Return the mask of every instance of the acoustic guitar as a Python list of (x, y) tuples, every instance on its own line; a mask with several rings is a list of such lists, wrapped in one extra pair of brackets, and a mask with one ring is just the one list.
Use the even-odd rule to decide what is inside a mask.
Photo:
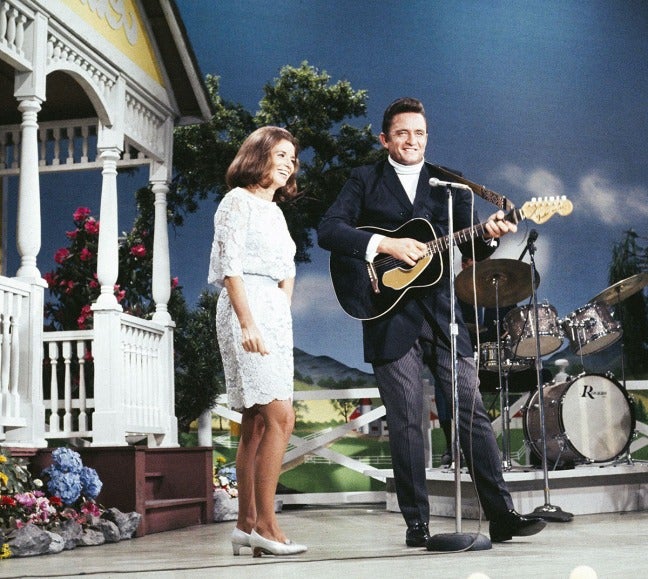
[[(443, 261), (447, 256), (451, 241), (448, 236), (438, 238), (431, 224), (424, 218), (414, 218), (393, 231), (371, 226), (358, 227), (363, 230), (394, 238), (412, 238), (427, 244), (426, 253), (413, 267), (389, 255), (378, 254), (371, 264), (363, 259), (332, 252), (330, 258), (330, 272), (336, 297), (344, 311), (353, 318), (365, 321), (380, 317), (393, 309), (410, 289), (432, 286), (441, 278), (443, 271)], [(519, 208), (513, 209), (504, 216), (507, 221), (517, 223), (528, 218), (540, 225), (557, 213), (563, 216), (572, 213), (573, 205), (565, 196), (559, 197), (534, 198)], [(460, 244), (468, 242), (474, 237), (483, 235), (485, 231), (485, 222), (454, 232), (451, 243)]]

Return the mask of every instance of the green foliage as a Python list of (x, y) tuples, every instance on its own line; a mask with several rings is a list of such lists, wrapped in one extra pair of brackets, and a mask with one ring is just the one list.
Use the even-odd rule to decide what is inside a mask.
[(217, 294), (204, 292), (200, 297), (196, 310), (186, 311), (176, 318), (175, 348), (176, 414), (180, 431), (187, 431), (191, 423), (200, 416), (204, 410), (214, 406), (217, 396), (224, 391), (224, 382), (222, 376), (222, 363), (217, 343), (215, 320), (217, 299)]

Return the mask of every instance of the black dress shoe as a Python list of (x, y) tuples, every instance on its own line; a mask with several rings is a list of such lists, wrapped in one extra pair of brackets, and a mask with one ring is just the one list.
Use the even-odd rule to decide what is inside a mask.
[(425, 547), (427, 542), (430, 538), (428, 524), (419, 521), (408, 525), (406, 533), (406, 545), (410, 547)]
[(514, 510), (510, 510), (503, 516), (490, 521), (489, 528), (491, 542), (501, 542), (512, 539), (513, 536), (528, 536), (533, 535), (541, 531), (546, 525), (545, 520), (534, 518), (528, 518), (521, 515)]

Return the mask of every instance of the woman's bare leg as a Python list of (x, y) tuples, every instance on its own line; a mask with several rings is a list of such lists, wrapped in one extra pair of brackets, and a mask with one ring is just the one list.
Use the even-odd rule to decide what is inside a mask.
[(255, 527), (257, 518), (257, 509), (255, 497), (255, 484), (256, 472), (255, 467), (258, 448), (264, 434), (264, 420), (257, 407), (243, 409), (241, 424), (241, 433), (236, 458), (236, 467), (239, 509), (238, 514), (237, 527), (248, 534)]
[(286, 537), (279, 527), (275, 513), (275, 503), (276, 489), (287, 444), (294, 427), (295, 417), (291, 400), (276, 400), (268, 404), (259, 407), (259, 412), (263, 418), (265, 428), (256, 454), (255, 477), (255, 493), (257, 516), (255, 531), (267, 539), (282, 542), (286, 542)]

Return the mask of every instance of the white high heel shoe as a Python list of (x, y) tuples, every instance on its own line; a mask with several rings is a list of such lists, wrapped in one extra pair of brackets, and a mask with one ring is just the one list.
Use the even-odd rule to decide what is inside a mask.
[(288, 539), (285, 543), (268, 540), (260, 535), (253, 529), (250, 535), (250, 544), (253, 550), (253, 557), (261, 557), (263, 553), (275, 555), (291, 555), (301, 553), (307, 551), (307, 546), (294, 543)]
[(231, 542), (234, 555), (240, 555), (240, 551), (241, 547), (251, 547), (250, 540), (250, 535), (236, 527), (235, 527), (231, 535)]

